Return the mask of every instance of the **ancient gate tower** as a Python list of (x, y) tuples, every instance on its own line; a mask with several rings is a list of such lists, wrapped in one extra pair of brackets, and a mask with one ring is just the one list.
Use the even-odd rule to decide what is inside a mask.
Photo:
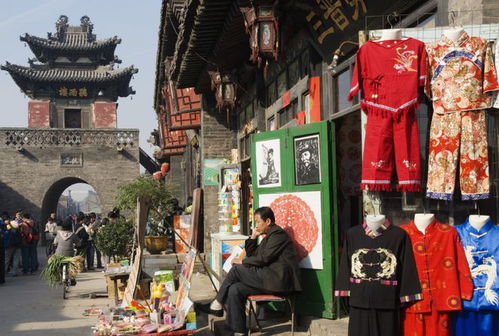
[(32, 213), (35, 219), (45, 221), (49, 213), (55, 211), (59, 196), (69, 186), (76, 183), (88, 183), (95, 189), (100, 199), (103, 213), (107, 214), (113, 205), (118, 186), (134, 179), (139, 173), (139, 156), (138, 129), (117, 129), (117, 97), (126, 97), (134, 92), (129, 85), (132, 75), (138, 71), (134, 66), (115, 68), (116, 64), (121, 62), (114, 53), (116, 46), (122, 41), (118, 38), (97, 39), (93, 32), (93, 26), (88, 16), (83, 16), (79, 26), (68, 26), (68, 18), (62, 14), (56, 24), (56, 33), (48, 33), (47, 39), (26, 34), (20, 37), (29, 47), (35, 56), (26, 67), (7, 63), (0, 68), (9, 72), (14, 81), (28, 98), (28, 128), (0, 128), (0, 211), (7, 211), (12, 215), (16, 208)]

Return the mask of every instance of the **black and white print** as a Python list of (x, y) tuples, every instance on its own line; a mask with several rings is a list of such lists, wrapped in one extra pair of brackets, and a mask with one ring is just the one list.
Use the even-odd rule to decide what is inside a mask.
[(280, 151), (280, 140), (278, 139), (269, 140), (256, 142), (255, 148), (256, 154), (257, 178), (258, 187), (262, 188), (265, 187), (281, 187), (281, 174)]
[(296, 185), (316, 184), (321, 182), (320, 161), (320, 139), (318, 134), (310, 136), (302, 137), (294, 139), (295, 167), (295, 179)]

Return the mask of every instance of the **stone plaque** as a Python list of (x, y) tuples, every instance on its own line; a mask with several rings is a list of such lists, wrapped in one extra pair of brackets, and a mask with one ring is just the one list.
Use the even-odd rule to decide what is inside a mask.
[(82, 153), (61, 153), (60, 160), (61, 166), (64, 167), (82, 167), (83, 165), (83, 157)]

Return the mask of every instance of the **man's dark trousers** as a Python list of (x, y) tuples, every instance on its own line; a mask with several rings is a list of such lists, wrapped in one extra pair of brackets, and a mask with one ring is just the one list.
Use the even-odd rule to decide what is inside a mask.
[(226, 324), (231, 328), (233, 332), (244, 333), (246, 332), (246, 324), (245, 305), (247, 297), (251, 295), (262, 294), (268, 293), (264, 289), (258, 288), (262, 286), (262, 278), (260, 269), (253, 267), (247, 267), (243, 265), (234, 265), (229, 272), (222, 284), (217, 295), (216, 300), (224, 304), (226, 308)]

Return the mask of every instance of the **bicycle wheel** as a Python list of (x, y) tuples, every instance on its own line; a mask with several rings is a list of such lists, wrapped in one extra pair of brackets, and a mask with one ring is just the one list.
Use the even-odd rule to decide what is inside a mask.
[(68, 286), (68, 279), (67, 268), (67, 264), (63, 264), (62, 271), (62, 284), (63, 298), (64, 300), (67, 298)]

